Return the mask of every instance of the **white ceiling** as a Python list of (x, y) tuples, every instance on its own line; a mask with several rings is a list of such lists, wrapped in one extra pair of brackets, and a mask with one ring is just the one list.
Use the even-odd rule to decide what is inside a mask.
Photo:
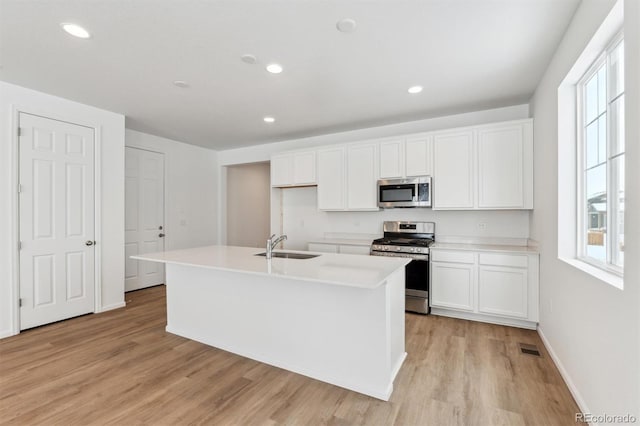
[[(580, 0), (167, 0), (0, 0), (0, 79), (13, 83), (127, 115), (128, 128), (194, 144), (221, 149), (523, 103), (529, 100)], [(89, 40), (75, 39), (60, 30), (61, 21), (82, 24), (93, 35)], [(357, 20), (357, 30), (349, 35), (335, 30), (337, 20), (347, 17)], [(282, 64), (285, 71), (277, 76), (266, 72), (264, 66), (271, 61)], [(255, 54), (259, 63), (250, 66), (239, 59), (245, 53)], [(409, 96), (406, 88), (413, 85), (424, 85), (423, 93)], [(186, 80), (191, 86), (183, 90), (173, 85), (173, 80)], [(261, 118), (272, 114), (277, 121), (269, 126)]]

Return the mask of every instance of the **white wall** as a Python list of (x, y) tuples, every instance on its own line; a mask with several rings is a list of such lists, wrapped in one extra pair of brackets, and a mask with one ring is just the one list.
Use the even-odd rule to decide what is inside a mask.
[(83, 125), (95, 128), (100, 144), (101, 209), (99, 213), (102, 221), (98, 242), (101, 254), (100, 264), (102, 291), (98, 296), (102, 310), (124, 306), (124, 116), (10, 84), (0, 81), (0, 338), (18, 332), (17, 315), (17, 295), (14, 287), (16, 254), (14, 237), (17, 227), (16, 185), (17, 179), (14, 164), (17, 154), (14, 148), (17, 118), (16, 110), (27, 112)]
[(282, 232), (288, 235), (288, 239), (283, 246), (288, 249), (307, 249), (307, 242), (324, 238), (326, 234), (354, 234), (347, 236), (367, 238), (373, 235), (382, 236), (382, 225), (384, 221), (432, 221), (436, 223), (436, 235), (439, 240), (460, 237), (518, 239), (518, 243), (525, 243), (529, 235), (529, 211), (436, 211), (427, 208), (403, 209), (390, 209), (377, 212), (325, 212), (317, 210), (317, 187), (303, 187), (282, 189)]
[(214, 244), (216, 240), (217, 210), (217, 164), (215, 151), (128, 129), (125, 136), (126, 146), (145, 149), (165, 154), (165, 250), (172, 250)]
[(625, 252), (624, 291), (620, 290), (558, 260), (558, 180), (566, 178), (557, 174), (558, 158), (558, 87), (614, 4), (614, 0), (584, 0), (579, 7), (557, 51), (532, 99), (531, 109), (534, 120), (535, 148), (535, 209), (531, 217), (531, 237), (540, 242), (540, 294), (541, 305), (540, 332), (555, 355), (558, 364), (582, 409), (595, 414), (620, 414), (631, 413), (640, 418), (640, 168), (640, 87), (640, 10), (640, 3), (636, 0), (625, 0), (626, 86), (626, 159), (628, 166), (626, 179)]
[(254, 163), (245, 165), (231, 166), (227, 167), (226, 181), (227, 185), (226, 215), (227, 219), (227, 245), (250, 247), (264, 247), (266, 239), (270, 236), (270, 195), (271, 191), (270, 180), (270, 163)]

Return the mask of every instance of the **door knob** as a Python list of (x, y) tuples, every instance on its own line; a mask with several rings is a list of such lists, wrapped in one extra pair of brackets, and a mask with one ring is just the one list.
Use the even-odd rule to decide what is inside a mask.
[(95, 241), (94, 241), (89, 240), (85, 242), (86, 247), (87, 246), (91, 246), (95, 244)]
[(165, 234), (163, 233), (161, 233), (157, 236), (161, 238), (165, 236)]

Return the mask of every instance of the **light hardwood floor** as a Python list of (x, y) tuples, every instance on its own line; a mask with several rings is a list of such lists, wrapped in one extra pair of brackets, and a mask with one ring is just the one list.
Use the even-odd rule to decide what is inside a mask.
[[(406, 347), (409, 355), (397, 378), (391, 401), (384, 402), (235, 355), (165, 332), (165, 287), (161, 286), (126, 294), (127, 308), (81, 317), (31, 330), (0, 341), (0, 424), (84, 425), (88, 424), (151, 425), (211, 424), (258, 425), (288, 424), (305, 425), (571, 425), (578, 408), (535, 332), (513, 328), (439, 317), (406, 314)], [(543, 352), (540, 358), (519, 353), (519, 343), (535, 344)]]

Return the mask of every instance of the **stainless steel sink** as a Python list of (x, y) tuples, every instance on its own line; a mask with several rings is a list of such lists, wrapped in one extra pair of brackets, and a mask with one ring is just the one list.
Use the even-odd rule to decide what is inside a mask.
[[(309, 254), (297, 253), (277, 252), (273, 252), (272, 257), (280, 258), (295, 259), (307, 259), (314, 258), (319, 256), (321, 255)], [(261, 252), (263, 253), (254, 254), (257, 256), (266, 256), (266, 252)]]

